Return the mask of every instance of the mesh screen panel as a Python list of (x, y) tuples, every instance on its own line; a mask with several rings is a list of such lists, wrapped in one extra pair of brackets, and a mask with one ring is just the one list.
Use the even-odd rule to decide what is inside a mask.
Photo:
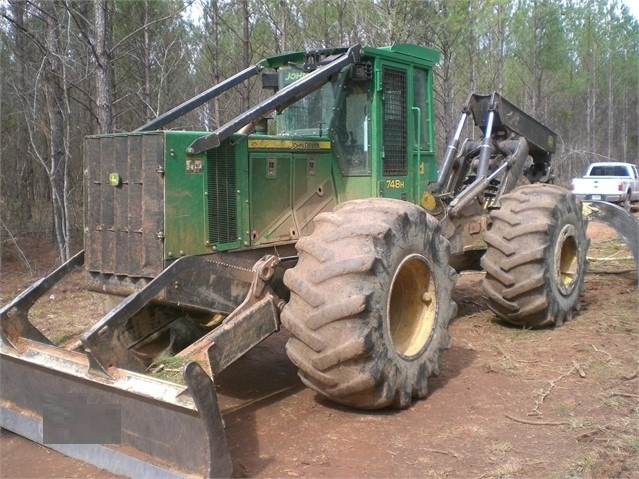
[(407, 122), (406, 71), (387, 67), (383, 68), (383, 121), (384, 175), (407, 175)]
[(207, 152), (208, 170), (208, 204), (209, 240), (211, 244), (228, 243), (236, 241), (238, 237), (237, 230), (237, 198), (236, 171), (233, 145), (228, 142), (223, 142), (220, 146)]

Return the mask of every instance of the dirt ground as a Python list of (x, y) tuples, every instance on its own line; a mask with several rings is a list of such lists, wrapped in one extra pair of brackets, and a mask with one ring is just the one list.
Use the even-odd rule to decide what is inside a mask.
[[(429, 381), (429, 397), (402, 411), (360, 412), (332, 404), (303, 387), (285, 353), (286, 331), (272, 336), (216, 378), (236, 477), (382, 478), (639, 478), (639, 298), (636, 269), (627, 249), (607, 227), (594, 223), (589, 226), (591, 241), (589, 270), (580, 315), (560, 328), (535, 331), (516, 329), (496, 321), (481, 297), (481, 273), (460, 274), (454, 294), (460, 312), (450, 327), (453, 346), (443, 354), (443, 374)], [(72, 343), (78, 333), (100, 317), (103, 298), (83, 291), (82, 273), (76, 273), (31, 310), (34, 323), (56, 343)], [(0, 437), (0, 477), (7, 478), (114, 477), (113, 475), (78, 462), (3, 430)], [(56, 261), (49, 245), (41, 241), (20, 241), (21, 254), (11, 242), (2, 247), (0, 304), (4, 304), (35, 279), (52, 270)]]

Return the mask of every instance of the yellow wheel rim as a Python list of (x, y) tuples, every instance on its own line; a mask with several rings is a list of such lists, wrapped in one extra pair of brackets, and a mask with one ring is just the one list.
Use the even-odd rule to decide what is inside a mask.
[(391, 340), (398, 353), (408, 358), (419, 354), (429, 342), (434, 329), (437, 306), (434, 281), (428, 264), (423, 256), (415, 254), (406, 257), (399, 266), (394, 276), (391, 286), (388, 310), (388, 324)]
[(574, 235), (575, 231), (573, 225), (567, 225), (561, 232), (557, 244), (557, 248), (555, 254), (555, 274), (561, 291), (565, 294), (570, 293), (577, 279), (579, 266), (578, 255), (579, 255), (578, 248)]

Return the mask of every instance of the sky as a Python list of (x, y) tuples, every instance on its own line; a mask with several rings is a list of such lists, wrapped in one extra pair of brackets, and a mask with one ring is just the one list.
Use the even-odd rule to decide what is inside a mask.
[(635, 18), (635, 19), (639, 20), (639, 0), (623, 0), (623, 3), (628, 6), (630, 12)]

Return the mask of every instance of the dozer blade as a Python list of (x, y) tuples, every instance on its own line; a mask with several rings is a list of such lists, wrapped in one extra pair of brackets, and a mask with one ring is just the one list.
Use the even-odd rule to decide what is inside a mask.
[[(639, 220), (626, 210), (614, 204), (601, 201), (589, 201), (584, 203), (583, 214), (591, 221), (600, 222), (609, 226), (615, 230), (620, 238), (624, 241), (629, 248), (639, 269)], [(639, 274), (638, 276), (638, 287), (639, 285)]]
[(86, 375), (90, 365), (85, 354), (23, 338), (9, 340), (3, 333), (0, 345), (0, 426), (71, 457), (87, 462), (113, 473), (133, 477), (165, 478), (172, 477), (230, 477), (232, 466), (213, 382), (197, 363), (191, 362), (184, 365), (183, 374), (187, 387), (116, 368), (108, 368), (113, 379)]
[[(35, 283), (0, 310), (0, 426), (70, 456), (115, 473), (132, 477), (230, 477), (232, 465), (213, 381), (206, 371), (220, 371), (279, 328), (279, 309), (282, 303), (269, 286), (280, 258), (267, 254), (255, 263), (252, 271), (230, 264), (188, 256), (176, 260), (142, 289), (131, 294), (83, 334), (76, 349), (70, 350), (55, 346), (29, 320), (29, 309), (56, 284), (84, 262), (84, 252), (80, 252), (49, 275)], [(223, 324), (186, 349), (199, 355), (175, 357), (184, 365), (182, 370), (185, 386), (162, 380), (144, 374), (148, 367), (130, 349), (174, 320), (171, 316), (141, 316), (137, 323), (129, 322), (168, 286), (183, 280), (188, 284), (188, 272), (196, 268), (214, 278), (223, 277), (225, 286), (214, 298), (223, 308), (231, 305), (245, 290), (237, 284), (247, 284), (244, 301), (229, 314)]]

